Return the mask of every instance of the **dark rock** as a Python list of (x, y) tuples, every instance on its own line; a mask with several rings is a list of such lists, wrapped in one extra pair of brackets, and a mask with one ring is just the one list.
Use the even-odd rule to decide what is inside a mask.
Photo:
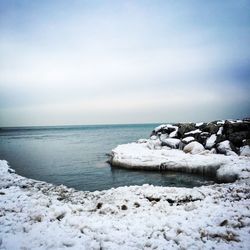
[(100, 209), (101, 208), (103, 204), (102, 203), (98, 203), (96, 207), (98, 209)]
[(218, 132), (220, 125), (218, 125), (213, 123), (209, 123), (204, 127), (203, 131), (206, 132), (210, 133), (211, 134), (216, 134)]
[(227, 137), (230, 142), (233, 143), (234, 146), (239, 147), (243, 146), (243, 140), (246, 139), (250, 139), (250, 131), (243, 131), (239, 132), (234, 132), (230, 134), (229, 133)]
[(140, 207), (140, 204), (137, 202), (135, 202), (134, 205), (136, 208)]
[(247, 139), (243, 140), (243, 146), (249, 145), (250, 147), (250, 139)]
[(208, 133), (200, 133), (196, 135), (196, 139), (198, 142), (204, 146), (206, 145), (207, 138), (211, 137), (210, 136), (210, 134)]
[(153, 201), (158, 202), (162, 199), (158, 198), (150, 197), (144, 197), (147, 199), (151, 202)]
[(227, 139), (225, 135), (221, 134), (223, 135), (217, 135), (217, 137), (215, 143), (216, 144), (226, 140)]
[(177, 135), (178, 135), (178, 138), (183, 138), (185, 133), (189, 132), (196, 129), (195, 124), (193, 123), (183, 123), (185, 124), (180, 124), (179, 127)]
[(228, 224), (228, 220), (224, 220), (218, 225), (223, 226), (224, 226)]
[(232, 123), (228, 121), (226, 121), (223, 127), (223, 130), (224, 132), (227, 136), (235, 132), (250, 131), (250, 122), (242, 122)]
[(128, 209), (126, 205), (122, 205), (121, 208), (123, 210), (127, 210)]

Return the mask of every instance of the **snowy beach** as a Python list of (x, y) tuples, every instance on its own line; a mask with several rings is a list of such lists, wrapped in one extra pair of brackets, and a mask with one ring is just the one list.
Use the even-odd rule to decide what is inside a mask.
[(229, 184), (219, 184), (190, 189), (186, 188), (158, 187), (149, 185), (122, 187), (105, 191), (88, 192), (78, 191), (62, 186), (58, 186), (25, 178), (15, 174), (9, 167), (6, 161), (0, 161), (0, 249), (63, 249), (67, 248), (74, 249), (249, 249), (250, 243), (250, 195), (249, 176)]
[[(96, 192), (80, 191), (62, 185), (58, 186), (47, 183), (26, 178), (16, 174), (4, 159), (0, 161), (0, 249), (95, 249), (241, 249), (250, 249), (250, 159), (247, 155), (249, 147), (244, 138), (240, 148), (234, 147), (230, 140), (227, 144), (232, 146), (223, 148), (225, 154), (219, 154), (215, 149), (227, 143), (214, 142), (214, 148), (207, 149), (197, 142), (198, 138), (189, 140), (190, 134), (202, 134), (201, 130), (185, 134), (184, 138), (178, 139), (178, 128), (168, 125), (163, 125), (154, 130), (151, 138), (132, 143), (117, 146), (112, 152), (111, 163), (117, 167), (158, 170), (164, 171), (169, 170), (181, 171), (205, 175), (211, 175), (219, 181), (233, 182), (190, 188), (164, 187), (150, 185), (146, 184), (141, 186), (127, 186)], [(207, 139), (204, 143), (209, 144), (211, 136), (207, 133)], [(189, 145), (191, 151), (187, 153), (184, 149)], [(177, 141), (184, 144), (177, 149)], [(165, 128), (165, 134), (159, 131)], [(167, 133), (170, 127), (172, 132)], [(164, 145), (168, 142), (169, 146)]]

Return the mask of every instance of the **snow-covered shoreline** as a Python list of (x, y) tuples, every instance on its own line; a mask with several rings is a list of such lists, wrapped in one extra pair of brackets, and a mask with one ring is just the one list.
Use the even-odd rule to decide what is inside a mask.
[(250, 178), (250, 158), (243, 156), (227, 156), (219, 154), (212, 154), (205, 151), (200, 154), (187, 154), (180, 150), (176, 149), (152, 149), (147, 146), (152, 142), (150, 141), (144, 141), (137, 143), (132, 143), (120, 145), (112, 150), (111, 163), (114, 167), (121, 167), (131, 169), (154, 170), (167, 170), (201, 174), (204, 175), (208, 175), (213, 177), (220, 182), (232, 182), (237, 179)]
[(191, 123), (163, 124), (153, 129), (150, 139), (140, 139), (136, 142), (120, 145), (112, 150), (110, 162), (112, 166), (134, 169), (155, 170), (166, 170), (193, 173), (212, 176), (219, 182), (232, 182), (237, 179), (250, 178), (250, 121), (246, 119), (244, 120), (236, 120), (216, 121), (209, 123)]
[(67, 248), (76, 249), (249, 249), (250, 243), (250, 193), (249, 178), (241, 179), (229, 184), (219, 184), (190, 189), (186, 188), (159, 187), (147, 185), (139, 186), (122, 187), (105, 191), (87, 192), (78, 191), (64, 186), (58, 186), (22, 177), (10, 171), (6, 161), (0, 161), (0, 249), (63, 249)]

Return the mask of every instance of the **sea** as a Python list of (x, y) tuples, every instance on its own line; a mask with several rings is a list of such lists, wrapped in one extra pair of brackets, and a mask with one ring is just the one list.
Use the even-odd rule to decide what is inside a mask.
[(87, 191), (104, 190), (121, 186), (151, 184), (160, 186), (191, 187), (198, 186), (210, 183), (212, 180), (201, 176), (182, 173), (154, 171), (130, 170), (112, 167), (107, 163), (111, 150), (120, 144), (136, 141), (141, 138), (149, 138), (151, 131), (160, 124), (124, 124), (120, 125), (89, 125), (32, 127), (0, 128), (0, 159), (4, 159), (8, 161), (10, 166), (19, 174), (26, 177), (59, 185), (62, 184), (80, 190)]

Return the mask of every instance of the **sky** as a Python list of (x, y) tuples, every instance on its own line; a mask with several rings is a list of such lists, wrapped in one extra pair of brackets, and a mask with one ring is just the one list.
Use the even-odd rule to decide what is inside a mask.
[(41, 0), (0, 0), (0, 126), (14, 126), (90, 124), (149, 123), (203, 121), (232, 118), (232, 119), (250, 117), (250, 1), (244, 0), (179, 1), (173, 0), (157, 1), (125, 1)]

